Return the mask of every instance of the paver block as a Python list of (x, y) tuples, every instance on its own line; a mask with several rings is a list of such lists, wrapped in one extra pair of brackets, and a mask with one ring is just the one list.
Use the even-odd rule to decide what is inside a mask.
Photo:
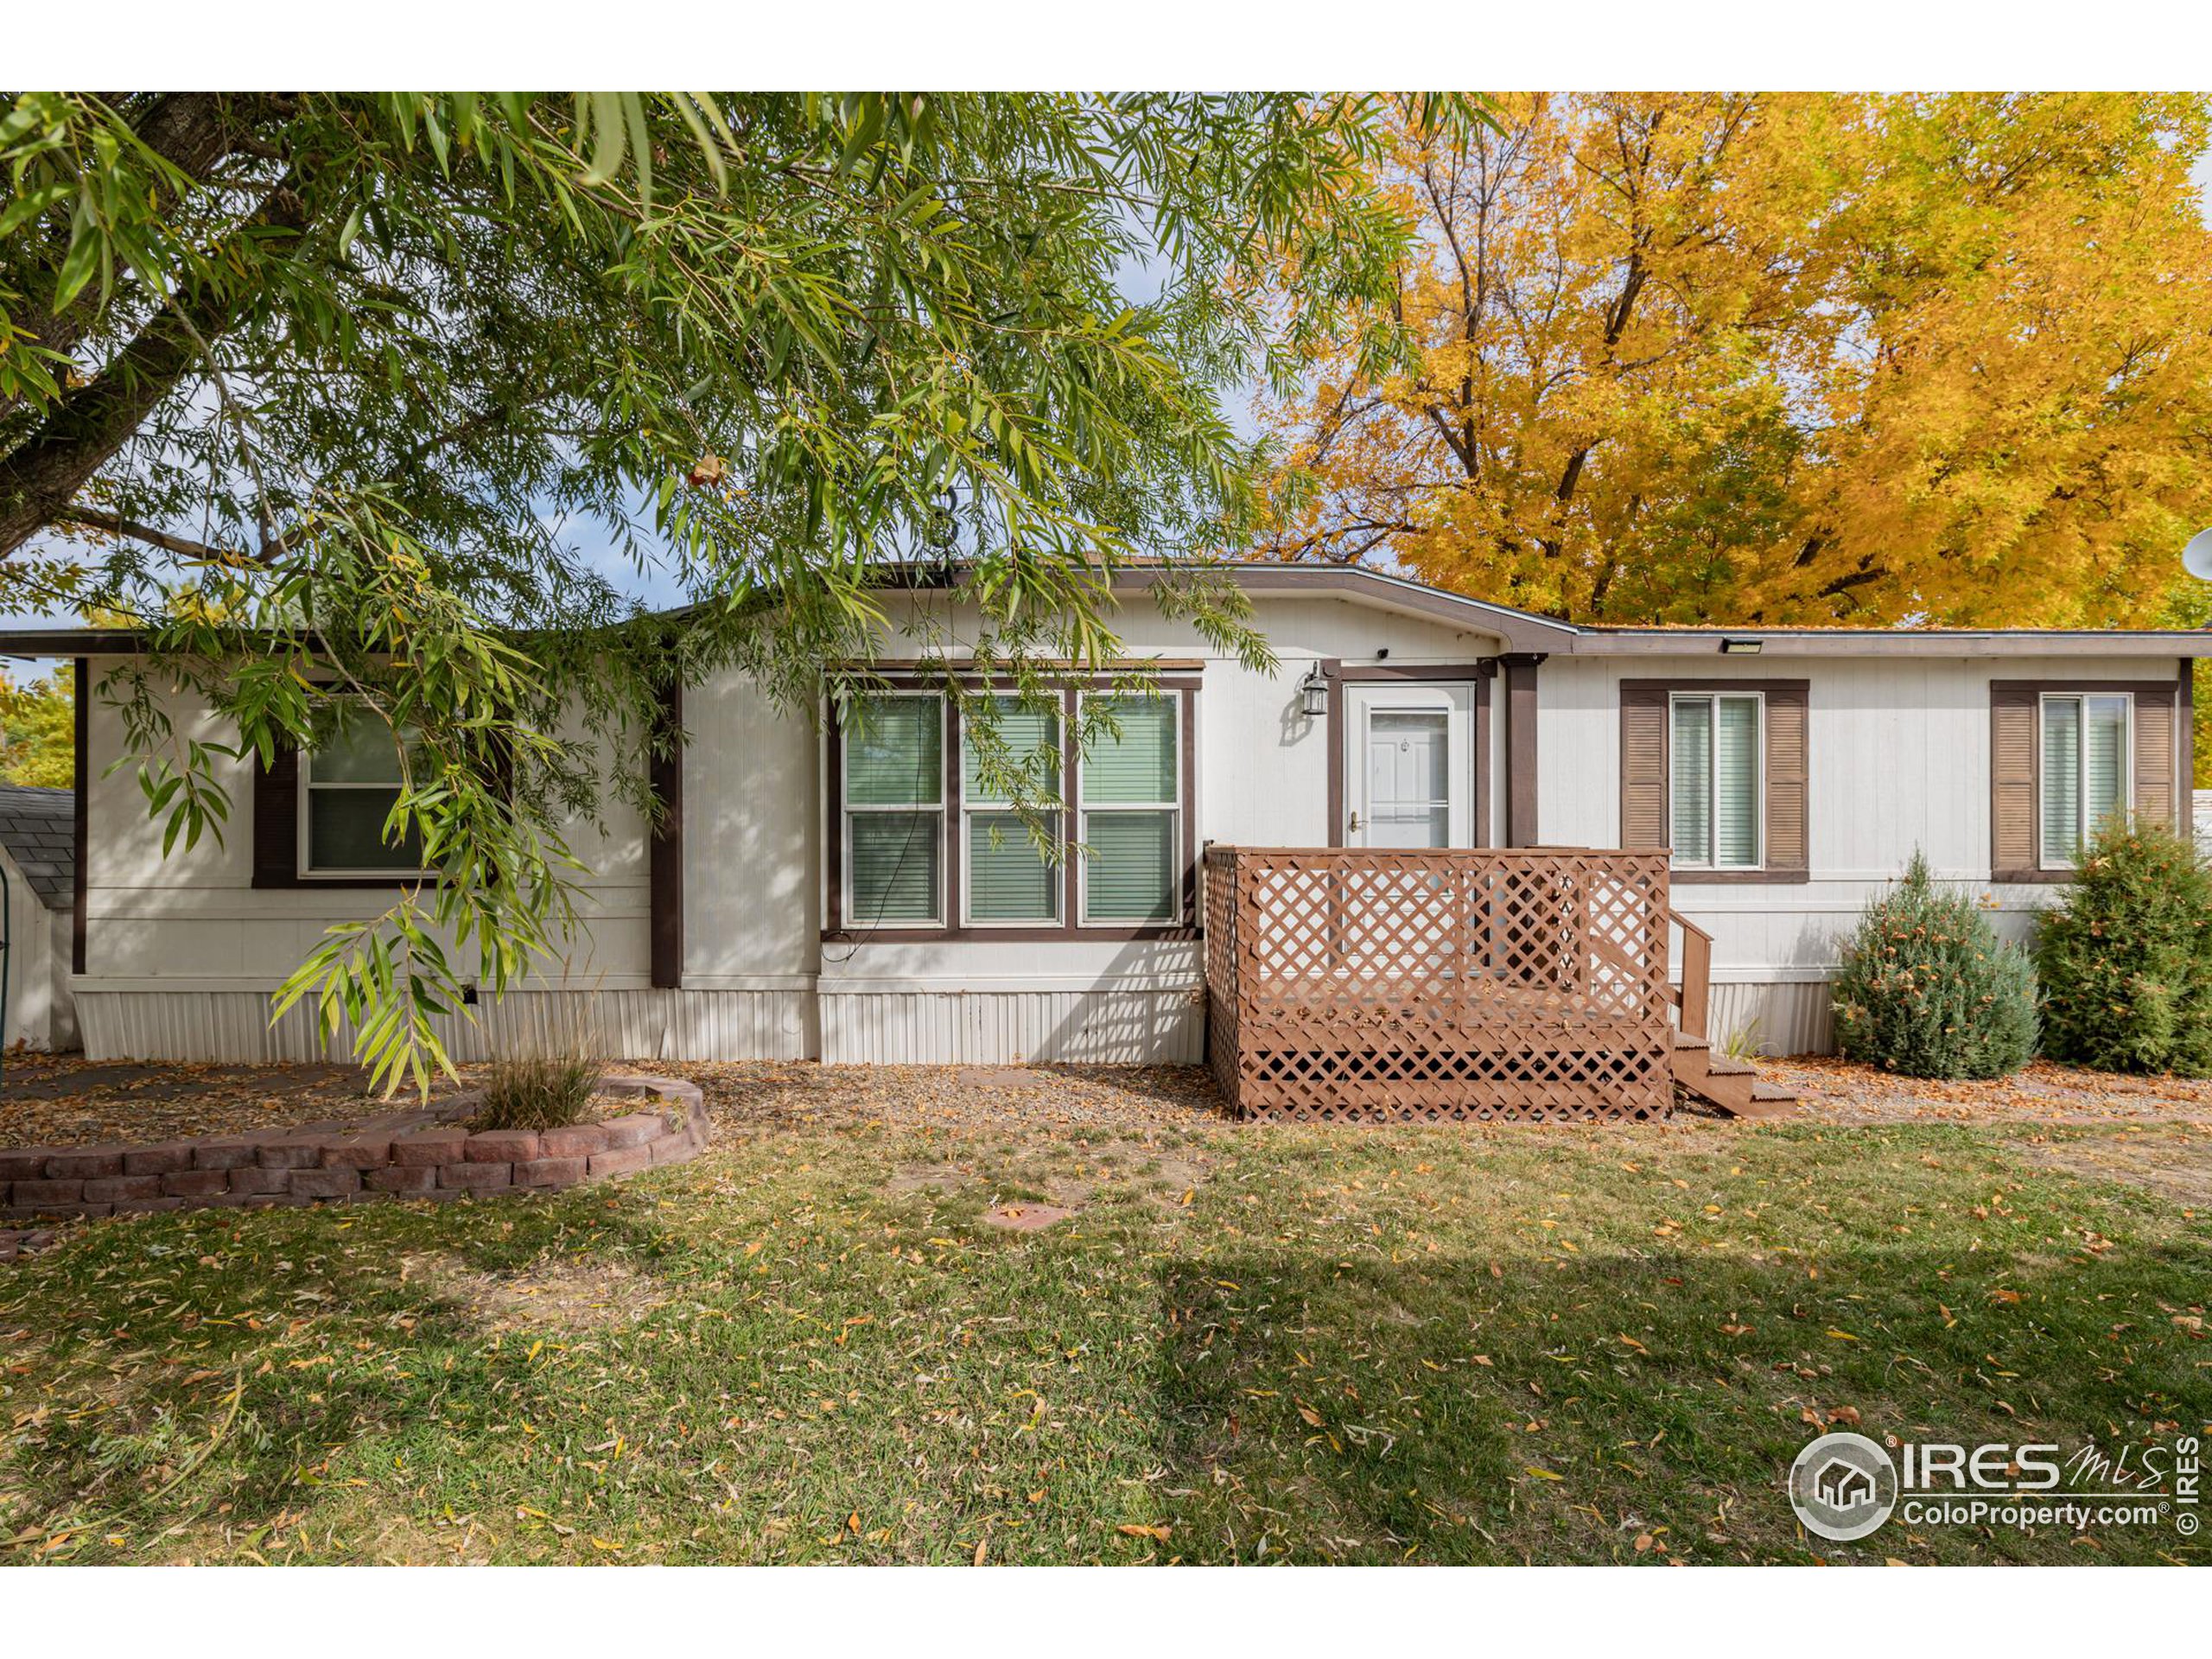
[(364, 1172), (362, 1177), (365, 1188), (377, 1192), (416, 1194), (436, 1190), (438, 1172), (435, 1166), (390, 1165)]
[(314, 1136), (295, 1135), (263, 1141), (257, 1148), (257, 1160), (262, 1166), (274, 1168), (310, 1168), (320, 1165), (321, 1142)]
[(288, 1170), (264, 1168), (257, 1165), (228, 1171), (228, 1191), (237, 1195), (264, 1194), (288, 1191), (291, 1172)]
[(188, 1200), (174, 1197), (150, 1197), (118, 1200), (112, 1207), (115, 1214), (156, 1212), (175, 1211), (185, 1207)]
[(556, 1128), (543, 1131), (540, 1137), (543, 1157), (547, 1159), (588, 1158), (593, 1154), (607, 1149), (608, 1142), (604, 1124), (590, 1123)]
[(192, 1166), (202, 1169), (230, 1170), (258, 1164), (261, 1141), (251, 1139), (225, 1139), (195, 1143), (192, 1150)]
[(340, 1198), (351, 1197), (361, 1191), (362, 1177), (359, 1168), (340, 1167), (333, 1168), (295, 1169), (290, 1175), (289, 1189), (290, 1196), (311, 1198)]
[(334, 1141), (325, 1141), (321, 1147), (321, 1166), (327, 1168), (346, 1167), (365, 1169), (380, 1166), (390, 1161), (392, 1142), (389, 1137), (361, 1135)]
[(493, 1130), (470, 1134), (466, 1143), (465, 1159), (468, 1162), (511, 1164), (536, 1159), (540, 1155), (539, 1137), (536, 1131)]
[(438, 1172), (441, 1187), (477, 1190), (505, 1187), (512, 1184), (512, 1165), (480, 1162), (464, 1162), (442, 1166)]
[(195, 1148), (189, 1143), (168, 1143), (131, 1149), (124, 1155), (124, 1173), (127, 1176), (158, 1176), (192, 1167)]
[(585, 1155), (545, 1157), (513, 1165), (513, 1182), (518, 1185), (543, 1186), (572, 1185), (585, 1179), (588, 1172), (588, 1160)]
[(27, 1206), (54, 1204), (76, 1205), (84, 1199), (84, 1183), (82, 1179), (41, 1179), (14, 1181), (11, 1185), (10, 1202), (17, 1210)]
[(0, 1184), (22, 1179), (46, 1179), (46, 1164), (52, 1153), (51, 1149), (37, 1147), (0, 1151)]
[(129, 1149), (122, 1145), (71, 1149), (50, 1154), (47, 1160), (46, 1178), (52, 1179), (86, 1179), (122, 1175), (124, 1172), (124, 1156)]
[(396, 1139), (391, 1145), (391, 1162), (403, 1166), (434, 1166), (462, 1162), (469, 1132), (461, 1128), (442, 1128)]
[(608, 1151), (643, 1147), (665, 1131), (665, 1116), (659, 1113), (634, 1113), (607, 1121), (601, 1126), (607, 1132)]
[(639, 1144), (613, 1148), (594, 1155), (588, 1160), (588, 1173), (594, 1179), (634, 1171), (650, 1166), (652, 1157), (646, 1145)]
[(132, 1175), (126, 1174), (87, 1180), (84, 1185), (83, 1197), (91, 1201), (110, 1201), (158, 1198), (162, 1196), (162, 1178), (158, 1174)]
[(207, 1197), (229, 1191), (232, 1172), (207, 1169), (192, 1169), (171, 1173), (162, 1178), (162, 1190), (167, 1195), (184, 1197)]

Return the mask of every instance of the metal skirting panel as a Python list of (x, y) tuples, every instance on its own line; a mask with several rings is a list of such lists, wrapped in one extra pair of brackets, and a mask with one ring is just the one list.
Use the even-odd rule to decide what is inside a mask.
[(1028, 1062), (1199, 1065), (1205, 1057), (1205, 1007), (1196, 990), (1109, 988), (1039, 991), (906, 991), (824, 992), (821, 997), (821, 1057), (825, 1064), (1007, 1064)]
[(1755, 1052), (1772, 1057), (1833, 1053), (1835, 1046), (1829, 983), (1824, 980), (1774, 983), (1717, 982), (1711, 987), (1710, 1030), (1716, 1043), (1726, 1044), (1733, 1033), (1748, 1032)]
[[(455, 1061), (467, 1064), (503, 1054), (560, 1052), (580, 1034), (608, 1059), (714, 1060), (808, 1058), (816, 1050), (811, 994), (792, 990), (626, 990), (594, 992), (518, 991), (478, 1007), (476, 1020), (443, 1020), (441, 1033)], [(271, 1027), (267, 995), (252, 991), (159, 992), (79, 990), (77, 1004), (87, 1058), (258, 1063), (327, 1058), (306, 1011), (296, 1007)], [(344, 1058), (343, 1037), (333, 1050)]]

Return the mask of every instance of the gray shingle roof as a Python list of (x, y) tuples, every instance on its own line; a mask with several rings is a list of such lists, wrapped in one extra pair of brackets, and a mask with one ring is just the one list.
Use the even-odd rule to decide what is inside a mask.
[(0, 841), (45, 906), (51, 910), (67, 910), (73, 900), (75, 806), (73, 790), (0, 784)]

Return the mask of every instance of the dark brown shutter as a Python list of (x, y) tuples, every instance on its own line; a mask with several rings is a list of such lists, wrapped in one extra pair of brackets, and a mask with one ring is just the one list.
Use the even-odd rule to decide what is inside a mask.
[(298, 885), (298, 753), (295, 747), (278, 746), (266, 770), (253, 760), (253, 887), (291, 887)]
[(1991, 791), (1992, 865), (1993, 879), (2021, 879), (2037, 867), (2037, 696), (2033, 688), (1992, 687)]
[(1808, 690), (1802, 686), (1770, 689), (1765, 696), (1765, 751), (1766, 868), (1774, 871), (1805, 872), (1809, 868), (1808, 839)]
[(2138, 693), (2134, 706), (2133, 807), (2139, 819), (2166, 825), (2177, 824), (2175, 699), (2171, 694)]
[(1624, 849), (1643, 850), (1667, 848), (1670, 843), (1668, 820), (1668, 694), (1663, 689), (1624, 688), (1620, 694), (1620, 845)]

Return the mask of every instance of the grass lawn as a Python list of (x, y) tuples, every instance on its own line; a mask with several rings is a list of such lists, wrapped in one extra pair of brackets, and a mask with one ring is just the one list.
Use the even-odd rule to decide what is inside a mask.
[[(2165, 1528), (2069, 1535), (1887, 1526), (1858, 1546), (1800, 1534), (1779, 1482), (1817, 1422), (1908, 1438), (2136, 1445), (2208, 1427), (2212, 1361), (2202, 1320), (2212, 1280), (2212, 1126), (2201, 1115), (2124, 1120), (1711, 1123), (1629, 1128), (1282, 1129), (1235, 1127), (1094, 1077), (1081, 1112), (1055, 1112), (1055, 1084), (971, 1109), (950, 1071), (906, 1082), (943, 1108), (810, 1116), (701, 1068), (720, 1120), (716, 1145), (696, 1163), (543, 1200), (155, 1216), (77, 1228), (60, 1247), (0, 1272), (0, 1560), (155, 1561), (2204, 1561), (2207, 1547)], [(987, 1225), (991, 1205), (1055, 1200), (1077, 1213), (1034, 1234)], [(849, 1086), (816, 1069), (807, 1090)]]

